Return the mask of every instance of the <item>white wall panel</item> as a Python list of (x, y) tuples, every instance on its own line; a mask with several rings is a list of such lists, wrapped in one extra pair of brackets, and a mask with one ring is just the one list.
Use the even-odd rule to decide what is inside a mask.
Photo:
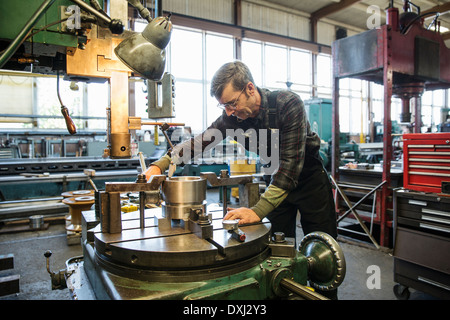
[(204, 19), (225, 23), (232, 24), (233, 22), (233, 0), (210, 0), (206, 1), (204, 0), (164, 0), (163, 3), (163, 10), (171, 12)]
[(331, 24), (325, 23), (319, 21), (317, 25), (317, 42), (326, 45), (331, 45), (334, 40), (335, 40), (336, 26)]

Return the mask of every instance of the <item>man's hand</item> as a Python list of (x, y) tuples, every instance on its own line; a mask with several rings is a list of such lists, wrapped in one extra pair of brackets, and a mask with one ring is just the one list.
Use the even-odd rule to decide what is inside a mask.
[(144, 175), (145, 174), (147, 182), (150, 180), (151, 176), (156, 175), (160, 175), (162, 174), (161, 170), (158, 166), (154, 165), (152, 165), (145, 171)]
[(255, 212), (248, 208), (242, 207), (237, 209), (233, 208), (227, 208), (228, 212), (224, 218), (224, 220), (230, 220), (239, 219), (239, 224), (242, 224), (253, 223), (261, 221), (261, 220)]

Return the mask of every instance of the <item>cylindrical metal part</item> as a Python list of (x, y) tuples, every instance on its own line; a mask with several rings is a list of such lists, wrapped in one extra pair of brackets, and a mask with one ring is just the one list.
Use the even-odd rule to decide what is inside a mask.
[(309, 289), (306, 287), (290, 279), (284, 278), (280, 281), (280, 286), (289, 291), (299, 296), (309, 300), (329, 300), (329, 299), (318, 293)]
[(63, 203), (69, 206), (70, 221), (71, 223), (70, 225), (66, 226), (66, 230), (76, 232), (80, 232), (81, 230), (82, 219), (81, 214), (82, 216), (82, 211), (89, 210), (95, 202), (94, 196), (82, 196), (80, 197), (76, 197), (66, 198), (62, 200)]
[(111, 158), (127, 158), (131, 157), (131, 151), (130, 144), (131, 134), (129, 133), (111, 133)]
[(30, 228), (33, 229), (39, 229), (43, 226), (44, 222), (44, 216), (42, 215), (34, 215), (29, 217)]
[(179, 177), (173, 177), (164, 181), (162, 188), (163, 194), (163, 198), (166, 203), (170, 205), (181, 204), (202, 204), (206, 197), (206, 179), (200, 177), (190, 176), (183, 176)]

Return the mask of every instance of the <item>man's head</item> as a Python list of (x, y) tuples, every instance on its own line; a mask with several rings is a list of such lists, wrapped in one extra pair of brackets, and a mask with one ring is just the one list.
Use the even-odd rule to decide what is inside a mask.
[(254, 83), (253, 77), (248, 67), (243, 63), (239, 61), (233, 61), (225, 64), (217, 70), (212, 79), (211, 83), (211, 87), (210, 94), (218, 100), (221, 98), (224, 89), (227, 84), (231, 83), (234, 89), (240, 92), (244, 86), (250, 82)]
[(215, 97), (219, 102), (219, 106), (225, 110), (228, 116), (235, 116), (242, 120), (256, 116), (259, 111), (260, 101), (260, 97), (251, 73), (247, 66), (243, 63), (239, 61), (224, 64), (214, 75), (211, 84), (211, 96)]

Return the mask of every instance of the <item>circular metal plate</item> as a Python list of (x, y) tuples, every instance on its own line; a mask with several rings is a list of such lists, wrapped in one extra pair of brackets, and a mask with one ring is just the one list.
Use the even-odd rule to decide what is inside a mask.
[[(138, 268), (156, 270), (184, 270), (201, 269), (222, 266), (244, 260), (259, 254), (265, 250), (269, 244), (271, 224), (268, 220), (255, 224), (239, 227), (246, 235), (246, 242), (240, 242), (233, 238), (229, 231), (224, 229), (222, 225), (222, 208), (215, 212), (207, 211), (213, 215), (213, 237), (209, 239), (204, 239), (193, 233), (185, 226), (180, 225), (167, 230), (160, 230), (151, 218), (146, 218), (146, 227), (142, 229), (136, 228), (136, 224), (132, 220), (122, 221), (122, 232), (114, 234), (96, 232), (94, 243), (97, 256), (105, 265), (109, 263)], [(158, 208), (146, 210), (150, 211), (161, 210)]]

